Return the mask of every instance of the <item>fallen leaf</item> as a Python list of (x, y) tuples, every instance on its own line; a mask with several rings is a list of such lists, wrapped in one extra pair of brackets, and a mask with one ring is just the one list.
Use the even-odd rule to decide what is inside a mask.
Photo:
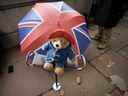
[(115, 62), (114, 62), (110, 60), (109, 59), (107, 67), (109, 68), (113, 66), (114, 64), (115, 66)]
[(80, 76), (77, 76), (76, 78), (76, 82), (79, 86), (81, 84), (81, 80)]

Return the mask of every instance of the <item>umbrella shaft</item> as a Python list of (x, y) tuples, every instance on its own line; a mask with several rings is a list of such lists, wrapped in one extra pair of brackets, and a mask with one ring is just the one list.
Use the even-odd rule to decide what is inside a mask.
[(58, 86), (57, 82), (58, 84), (58, 78), (56, 73), (55, 76), (55, 80), (56, 86)]

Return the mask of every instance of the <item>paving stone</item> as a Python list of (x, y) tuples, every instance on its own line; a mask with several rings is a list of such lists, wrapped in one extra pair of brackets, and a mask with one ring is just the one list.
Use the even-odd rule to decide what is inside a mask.
[[(17, 47), (11, 48), (7, 50), (2, 51), (0, 55), (0, 68), (2, 72), (8, 72), (8, 66), (10, 65), (15, 65), (17, 62), (24, 61), (25, 57), (23, 54), (21, 54), (19, 47), (15, 46)], [(15, 67), (16, 66), (14, 66), (14, 67)]]
[(22, 16), (26, 16), (25, 15), (31, 8), (31, 6), (26, 6), (28, 7), (22, 7), (8, 10), (4, 11), (0, 11), (0, 16), (2, 24), (1, 22), (0, 24), (0, 28), (3, 33), (7, 33), (14, 32), (16, 31), (18, 22), (24, 17)]
[[(19, 3), (26, 2), (26, 0), (12, 0), (14, 1), (10, 0), (5, 0), (7, 1), (3, 0), (1, 2), (0, 0), (0, 5), (6, 5), (10, 4)], [(28, 1), (29, 0), (27, 0), (27, 1)]]
[[(47, 90), (51, 87), (54, 82), (54, 80), (53, 75), (47, 73), (47, 72), (43, 71), (39, 68), (35, 67), (34, 68), (30, 67), (27, 67), (25, 64), (25, 59), (21, 54), (19, 49), (17, 48), (13, 48), (9, 50), (7, 50), (5, 56), (6, 54), (8, 58), (7, 59), (8, 61), (6, 62), (8, 66), (10, 64), (9, 62), (14, 65), (14, 72), (10, 74), (8, 74), (7, 70), (6, 71), (5, 69), (2, 77), (0, 77), (0, 83), (1, 85), (0, 90), (1, 88), (0, 96), (36, 96), (42, 92), (46, 91)], [(109, 88), (110, 86), (106, 80), (94, 69), (88, 65), (87, 68), (82, 71), (79, 71), (66, 69), (64, 76), (60, 77), (59, 76), (59, 81), (61, 84), (65, 92), (65, 96), (103, 96)], [(80, 85), (76, 84), (76, 76), (80, 76), (81, 78), (81, 83)], [(7, 66), (6, 65), (6, 70), (7, 68)], [(98, 89), (97, 87), (98, 85)]]
[(2, 50), (3, 49), (11, 48), (19, 44), (19, 39), (18, 41), (19, 37), (18, 39), (19, 35), (18, 37), (18, 32), (13, 32), (15, 33), (7, 34), (9, 35), (0, 36), (0, 41), (2, 42), (0, 42)]
[(24, 62), (25, 56), (25, 55), (21, 53), (20, 49), (17, 45), (16, 47), (14, 47), (4, 51), (2, 54), (3, 54), (3, 57), (1, 56), (2, 57), (4, 62), (6, 65), (13, 64), (14, 64), (23, 60)]
[(128, 24), (125, 24), (121, 23), (123, 24), (118, 24), (117, 26), (113, 28), (112, 32), (112, 36), (110, 41), (110, 45), (111, 49), (115, 51), (118, 50), (127, 44), (128, 44), (128, 37), (127, 39), (128, 34), (127, 30)]
[[(127, 42), (125, 42), (119, 41), (121, 40), (116, 37), (118, 36), (112, 36), (110, 41), (109, 42), (109, 48), (113, 51), (118, 51), (119, 50), (128, 44)], [(119, 38), (121, 38), (120, 36)], [(118, 41), (118, 42), (117, 43), (117, 41)]]
[[(121, 23), (120, 25), (120, 22), (117, 26), (112, 29), (112, 35), (110, 40), (109, 41), (109, 47), (106, 49), (112, 49), (110, 50), (117, 51), (118, 50), (127, 44), (128, 44), (128, 40), (127, 36), (128, 34), (127, 30), (128, 24), (125, 24)], [(94, 50), (98, 50), (96, 48), (96, 42), (94, 41), (92, 41), (92, 43), (88, 50), (90, 51), (90, 49), (92, 53), (88, 52), (90, 53), (88, 54), (93, 54), (91, 53), (95, 54), (95, 55), (99, 53), (103, 53), (99, 51), (100, 52)], [(96, 29), (91, 31), (90, 29), (90, 34), (93, 38), (97, 32), (98, 34), (98, 30), (96, 27)], [(92, 58), (95, 56), (91, 56)]]
[(120, 90), (125, 91), (127, 90), (127, 86), (125, 85), (127, 85), (123, 78), (122, 78), (117, 75), (113, 75), (109, 77), (111, 78), (111, 83), (112, 85), (116, 85), (116, 88), (117, 86)]
[[(41, 70), (41, 68), (34, 67), (34, 68), (26, 66), (25, 63), (25, 58), (21, 53), (19, 49), (20, 48), (10, 48), (12, 49), (8, 50), (4, 53), (3, 54), (5, 55), (3, 60), (7, 62), (3, 62), (3, 64), (7, 65), (4, 68), (4, 70), (2, 76), (0, 76), (0, 82), (1, 86), (0, 88), (2, 91), (0, 92), (0, 96), (35, 96), (39, 94), (40, 92), (45, 91), (50, 88), (51, 88), (52, 82), (53, 82), (50, 76), (51, 75), (46, 72)], [(13, 65), (14, 67), (14, 72), (9, 74), (8, 73), (8, 65)]]
[(111, 51), (108, 52), (104, 54), (92, 61), (92, 64), (98, 68), (98, 70), (99, 70), (107, 76), (116, 75), (120, 76), (122, 78), (126, 81), (127, 81), (126, 83), (128, 84), (128, 76), (127, 77), (128, 71), (127, 72), (128, 68), (128, 60), (124, 59), (123, 57), (116, 53)]
[[(104, 77), (103, 77), (94, 69), (88, 65), (87, 68), (82, 71), (74, 71), (76, 70), (70, 71), (66, 71), (63, 77), (60, 77), (59, 80), (63, 87), (65, 91), (65, 96), (103, 96), (108, 90), (110, 86), (107, 81), (106, 81)], [(81, 84), (79, 86), (76, 82), (76, 77), (79, 76), (80, 76), (81, 80)]]
[(97, 42), (96, 41), (92, 41), (92, 42), (88, 48), (85, 53), (85, 57), (86, 57), (88, 61), (90, 61), (94, 59), (102, 54), (103, 54), (107, 51), (111, 49), (109, 48), (105, 48), (107, 49), (101, 50), (97, 49)]
[(125, 47), (118, 51), (120, 52), (117, 52), (125, 58), (128, 59), (128, 46)]
[(35, 96), (42, 92), (47, 90), (47, 89), (51, 88), (51, 85), (53, 81), (52, 80), (47, 72), (43, 71), (42, 72), (40, 68), (32, 68), (25, 66), (25, 60), (22, 60), (18, 62), (14, 65), (14, 72), (10, 74), (7, 73), (7, 72), (3, 74), (3, 78), (2, 76), (3, 81), (1, 81), (2, 83), (2, 93), (0, 93), (1, 94), (3, 94), (0, 96)]
[(124, 42), (128, 41), (127, 34), (128, 34), (127, 31), (128, 24), (123, 23), (119, 23), (116, 27), (113, 28), (113, 34), (117, 35), (118, 39), (123, 42)]

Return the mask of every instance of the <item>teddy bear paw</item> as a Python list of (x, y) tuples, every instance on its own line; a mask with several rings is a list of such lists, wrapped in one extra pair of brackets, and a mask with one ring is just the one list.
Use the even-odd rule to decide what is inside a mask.
[(45, 64), (44, 64), (43, 68), (48, 71), (53, 71), (54, 67), (53, 69), (53, 64), (47, 63)]

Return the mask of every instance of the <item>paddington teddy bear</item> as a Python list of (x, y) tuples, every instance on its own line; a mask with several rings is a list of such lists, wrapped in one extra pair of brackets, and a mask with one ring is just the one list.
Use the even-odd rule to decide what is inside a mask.
[[(27, 57), (27, 63), (29, 63), (29, 65), (38, 65), (38, 64), (42, 66), (43, 64), (43, 69), (45, 69), (45, 70), (54, 72), (58, 75), (62, 75), (64, 72), (64, 67), (68, 65), (70, 63), (74, 64), (73, 66), (77, 67), (82, 64), (85, 64), (81, 61), (84, 60), (82, 55), (82, 60), (80, 56), (76, 55), (72, 48), (71, 44), (67, 37), (64, 35), (59, 35), (57, 36), (53, 36), (49, 38), (49, 41), (44, 44), (38, 49), (36, 49), (36, 50), (29, 53)], [(80, 68), (80, 69), (84, 66), (78, 68)], [(45, 55), (44, 56), (44, 57), (41, 56)], [(40, 54), (42, 55), (39, 55)], [(33, 62), (30, 62), (31, 61)]]
[(43, 47), (43, 48), (46, 52), (45, 62), (43, 67), (45, 70), (52, 71), (54, 70), (55, 73), (59, 75), (62, 75), (64, 72), (64, 68), (67, 63), (67, 59), (69, 58), (70, 60), (74, 58), (75, 56), (75, 55), (71, 47), (71, 45), (68, 39), (64, 37), (54, 37), (56, 38), (51, 38), (49, 42), (46, 43)]

